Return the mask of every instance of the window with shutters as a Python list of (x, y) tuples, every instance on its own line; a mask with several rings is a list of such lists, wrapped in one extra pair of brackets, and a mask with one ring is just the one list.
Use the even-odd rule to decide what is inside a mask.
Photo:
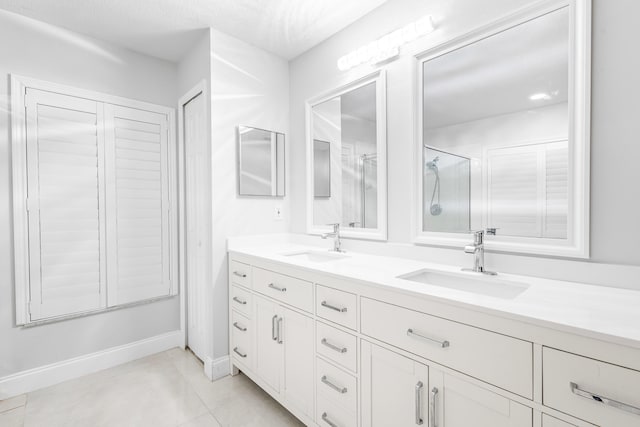
[(12, 76), (12, 146), (14, 185), (14, 226), (16, 285), (16, 324), (23, 324), (101, 310), (107, 308), (176, 294), (176, 216), (170, 202), (174, 199), (174, 139), (170, 132), (172, 109)]
[(487, 151), (487, 223), (489, 227), (499, 228), (503, 234), (514, 236), (567, 239), (568, 199), (568, 142), (563, 140), (544, 143), (492, 149)]

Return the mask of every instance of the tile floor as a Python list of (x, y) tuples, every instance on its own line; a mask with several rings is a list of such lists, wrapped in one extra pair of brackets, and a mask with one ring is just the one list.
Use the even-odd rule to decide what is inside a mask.
[(99, 426), (172, 427), (193, 427), (250, 426), (273, 427), (304, 426), (298, 420), (244, 375), (229, 376), (211, 383), (204, 375), (202, 363), (189, 352), (177, 348), (96, 373), (0, 402), (0, 427), (31, 426), (55, 427), (62, 426), (95, 427)]

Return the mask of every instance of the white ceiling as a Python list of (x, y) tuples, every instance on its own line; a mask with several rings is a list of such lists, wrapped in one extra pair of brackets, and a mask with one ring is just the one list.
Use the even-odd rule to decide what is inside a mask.
[(276, 54), (286, 59), (291, 59), (311, 48), (357, 20), (388, 0), (146, 0), (0, 0), (0, 8), (107, 41), (150, 55), (172, 61), (178, 61), (194, 42), (200, 37), (202, 29), (212, 27)]
[[(566, 102), (568, 98), (568, 84), (569, 20), (568, 9), (564, 8), (434, 59), (425, 63), (423, 76), (425, 84), (424, 91), (426, 102), (424, 106), (425, 128), (435, 128)], [(538, 93), (550, 94), (551, 99), (532, 101), (529, 96)]]

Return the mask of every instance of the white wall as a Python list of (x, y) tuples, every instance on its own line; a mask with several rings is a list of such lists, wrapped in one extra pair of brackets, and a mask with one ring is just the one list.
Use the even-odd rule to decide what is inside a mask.
[(77, 87), (136, 99), (163, 105), (174, 106), (176, 99), (176, 68), (174, 64), (148, 57), (30, 19), (0, 11), (0, 77), (3, 81), (0, 88), (0, 378), (21, 371), (136, 341), (179, 329), (179, 301), (177, 297), (135, 307), (29, 328), (16, 328), (14, 307), (12, 210), (10, 129), (9, 72)]
[[(412, 58), (414, 54), (490, 21), (530, 2), (526, 0), (493, 0), (489, 2), (458, 0), (425, 2), (418, 0), (398, 0), (387, 3), (331, 38), (291, 62), (291, 134), (296, 143), (292, 148), (292, 231), (305, 233), (305, 176), (304, 103), (306, 99), (345, 84), (373, 71), (364, 67), (341, 73), (335, 63), (339, 57), (425, 14), (434, 15), (437, 30), (425, 39), (404, 47), (399, 58), (384, 66), (387, 72), (388, 186), (389, 242), (411, 244), (410, 207), (412, 203), (412, 165), (414, 153), (414, 116), (411, 107), (414, 95), (414, 67)], [(613, 2), (593, 0), (593, 61), (591, 233), (592, 254), (590, 262), (640, 265), (640, 251), (635, 250), (634, 245), (640, 234), (640, 197), (622, 197), (624, 186), (640, 181), (640, 169), (637, 165), (640, 154), (640, 145), (634, 141), (640, 133), (640, 122), (636, 117), (640, 107), (640, 56), (629, 55), (628, 40), (640, 36), (634, 17), (640, 12), (640, 3), (629, 0)], [(541, 261), (522, 255), (517, 263), (491, 253), (486, 260), (507, 271), (546, 274), (558, 270), (541, 268)], [(458, 249), (438, 249), (436, 253), (457, 263), (459, 258)], [(566, 270), (578, 271), (584, 263), (565, 262)]]
[[(289, 161), (291, 146), (299, 142), (289, 134), (289, 69), (286, 61), (267, 52), (212, 29), (211, 36), (212, 136), (213, 246), (212, 251), (213, 289), (213, 357), (218, 358), (228, 354), (228, 276), (226, 246), (226, 237), (231, 236), (286, 232), (290, 230), (291, 211), (289, 207), (290, 190), (296, 177), (286, 176), (287, 185), (285, 198), (238, 197), (237, 192), (237, 171), (236, 126), (245, 125), (280, 132), (286, 134), (287, 165)], [(283, 210), (283, 220), (276, 221), (273, 214), (277, 205)]]

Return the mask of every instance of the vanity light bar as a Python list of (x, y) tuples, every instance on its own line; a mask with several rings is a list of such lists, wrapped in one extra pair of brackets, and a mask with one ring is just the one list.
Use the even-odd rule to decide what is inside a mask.
[(400, 47), (417, 39), (425, 36), (435, 30), (432, 17), (430, 14), (416, 21), (411, 23), (384, 36), (341, 57), (337, 62), (338, 70), (345, 71), (363, 64), (376, 64), (394, 57), (398, 55)]

